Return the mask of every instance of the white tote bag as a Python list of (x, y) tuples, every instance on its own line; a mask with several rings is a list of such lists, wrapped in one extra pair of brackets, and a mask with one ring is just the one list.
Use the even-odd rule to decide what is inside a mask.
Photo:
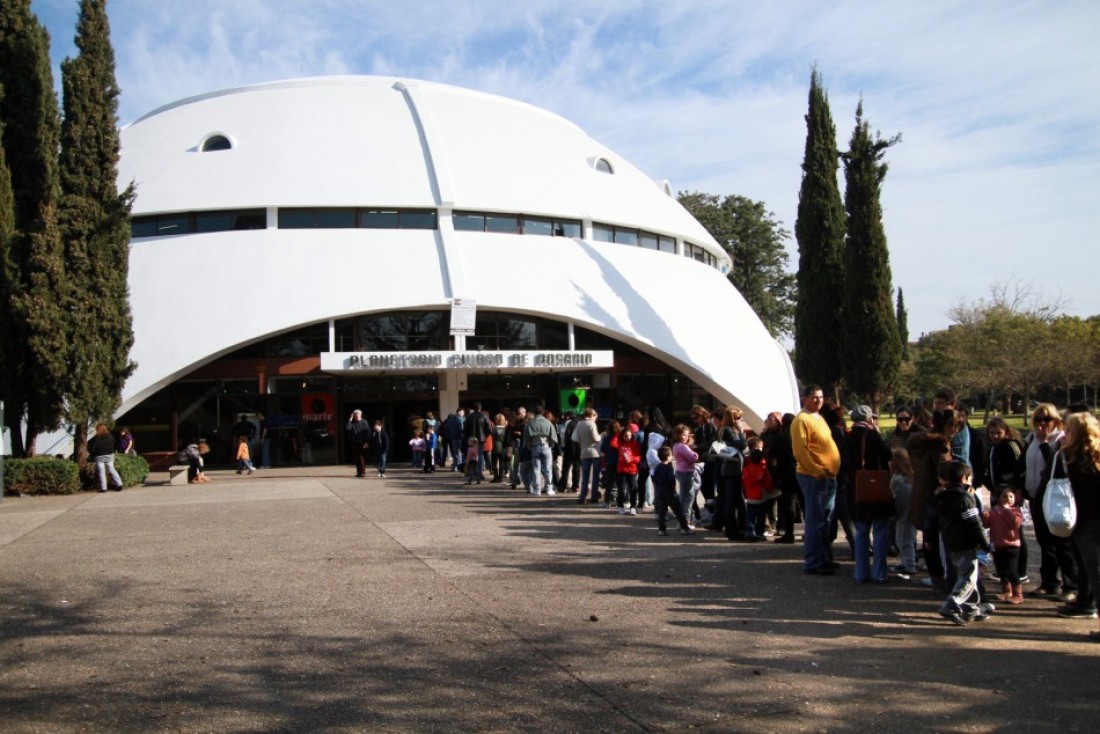
[[(1066, 538), (1072, 535), (1077, 519), (1077, 509), (1072, 487), (1066, 469), (1064, 457), (1059, 450), (1052, 462), (1051, 473), (1042, 502), (1042, 508), (1046, 523), (1051, 533), (1058, 537)], [(1060, 478), (1054, 478), (1054, 469), (1059, 459), (1061, 460), (1064, 477)]]

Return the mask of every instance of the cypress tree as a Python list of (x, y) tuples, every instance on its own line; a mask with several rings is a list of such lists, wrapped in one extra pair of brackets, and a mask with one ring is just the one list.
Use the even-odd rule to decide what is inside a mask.
[(60, 219), (66, 251), (70, 288), (67, 300), (71, 316), (70, 382), (66, 394), (66, 413), (76, 432), (76, 456), (84, 458), (88, 426), (92, 421), (110, 418), (120, 403), (121, 390), (135, 366), (128, 358), (133, 339), (127, 283), (130, 230), (129, 214), (133, 198), (133, 185), (120, 194), (117, 185), (120, 143), (117, 126), (118, 89), (105, 0), (82, 0), (75, 41), (79, 55), (62, 62), (63, 112), (60, 166), (62, 194)]
[(898, 290), (896, 306), (896, 318), (902, 351), (902, 362), (909, 362), (911, 357), (909, 346), (909, 333), (907, 321), (907, 312), (902, 289), (899, 286)]
[(845, 207), (847, 214), (847, 233), (845, 250), (846, 300), (843, 316), (845, 336), (843, 344), (845, 386), (852, 391), (870, 400), (873, 407), (877, 407), (896, 379), (901, 360), (901, 342), (891, 296), (893, 289), (887, 242), (882, 220), (881, 185), (889, 166), (882, 160), (885, 150), (899, 141), (900, 135), (885, 141), (877, 133), (872, 136), (869, 125), (863, 118), (862, 101), (857, 105), (856, 122), (848, 150), (843, 156), (846, 182)]
[[(2, 284), (0, 288), (0, 335), (4, 340), (0, 361), (0, 398), (5, 400), (13, 454), (35, 454), (35, 437), (41, 430), (56, 428), (60, 419), (63, 370), (58, 372), (58, 355), (41, 351), (50, 335), (33, 333), (34, 328), (56, 333), (64, 330), (62, 299), (56, 275), (61, 264), (58, 233), (54, 220), (58, 190), (57, 154), (58, 146), (58, 112), (50, 66), (48, 34), (30, 11), (30, 0), (5, 0), (0, 3), (0, 84), (5, 92), (0, 107), (0, 121), (3, 125), (3, 146), (11, 183), (14, 228), (4, 247)], [(21, 432), (24, 419), (27, 427), (26, 446)]]
[(827, 95), (821, 84), (820, 75), (816, 68), (812, 71), (807, 118), (807, 132), (795, 232), (799, 250), (795, 320), (795, 366), (798, 376), (803, 382), (820, 384), (827, 390), (835, 390), (842, 376), (841, 350), (842, 330), (841, 314), (845, 280), (843, 256), (845, 229), (845, 216), (838, 185), (839, 153)]

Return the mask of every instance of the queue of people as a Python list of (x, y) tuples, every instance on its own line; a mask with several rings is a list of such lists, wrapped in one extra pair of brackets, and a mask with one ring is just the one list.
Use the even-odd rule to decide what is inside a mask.
[[(672, 426), (656, 406), (599, 425), (593, 409), (557, 418), (542, 406), (484, 416), (491, 427), (491, 482), (506, 482), (533, 495), (576, 492), (578, 504), (607, 508), (626, 516), (655, 515), (658, 533), (665, 537), (670, 515), (685, 535), (702, 528), (724, 534), (729, 541), (796, 543), (795, 526), (802, 519), (803, 574), (834, 577), (842, 567), (834, 551), (843, 530), (856, 583), (884, 584), (920, 580), (940, 599), (939, 615), (960, 626), (988, 619), (998, 603), (1018, 605), (1032, 598), (1059, 601), (1058, 617), (1095, 619), (1100, 545), (1100, 423), (1085, 410), (1060, 414), (1052, 404), (1038, 405), (1026, 438), (995, 415), (983, 430), (973, 429), (952, 390), (938, 390), (928, 411), (923, 405), (896, 410), (897, 428), (886, 438), (871, 407), (862, 404), (847, 412), (827, 402), (821, 388), (811, 385), (805, 389), (799, 414), (769, 413), (760, 436), (750, 429), (736, 407), (711, 412), (694, 405), (687, 422)], [(1083, 488), (1078, 529), (1068, 539), (1049, 532), (1040, 509), (1049, 478), (1067, 474)], [(1039, 546), (1039, 584), (1029, 590), (1028, 526)], [(452, 470), (463, 471), (475, 459), (475, 453), (454, 454)], [(482, 469), (469, 473), (475, 482)], [(470, 415), (484, 414), (477, 405)]]

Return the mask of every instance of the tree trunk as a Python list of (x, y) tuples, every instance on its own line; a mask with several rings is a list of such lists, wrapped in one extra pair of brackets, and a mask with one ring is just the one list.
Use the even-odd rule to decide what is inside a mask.
[(74, 427), (74, 460), (81, 466), (87, 463), (88, 457), (87, 442), (88, 444), (88, 427), (84, 424), (80, 424)]
[(5, 407), (5, 422), (7, 425), (11, 446), (11, 455), (14, 457), (24, 457), (24, 445), (22, 431), (22, 416), (15, 411)]

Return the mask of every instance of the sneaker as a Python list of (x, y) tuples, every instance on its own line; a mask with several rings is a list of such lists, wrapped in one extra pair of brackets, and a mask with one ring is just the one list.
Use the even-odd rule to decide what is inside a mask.
[(668, 531), (665, 529), (659, 529), (658, 531), (658, 535), (664, 537), (664, 536), (668, 536)]
[(1070, 605), (1068, 605), (1057, 610), (1058, 617), (1077, 619), (1096, 619), (1098, 616), (1096, 608), (1087, 609)]
[(957, 611), (953, 610), (940, 610), (939, 612), (940, 616), (949, 621), (957, 626), (964, 626), (967, 624), (967, 620)]
[(528, 492), (532, 495), (539, 495), (539, 491), (536, 489), (532, 489)]
[(1020, 577), (1020, 583), (1026, 583), (1030, 582), (1030, 577), (1026, 574), (1025, 574)]
[(1053, 588), (1041, 586), (1031, 592), (1030, 592), (1033, 596), (1042, 597), (1050, 597), (1058, 595), (1058, 591)]
[(979, 607), (978, 611), (971, 615), (966, 616), (965, 619), (968, 622), (983, 622), (988, 620), (990, 615), (986, 613)]
[(548, 496), (552, 496), (556, 494), (556, 491), (552, 488), (546, 489), (546, 493)]
[(679, 532), (683, 535), (689, 535), (693, 534), (693, 529), (690, 525), (685, 528), (680, 528)]
[(1078, 597), (1077, 593), (1072, 591), (1067, 591), (1062, 593), (1057, 596), (1057, 600), (1066, 604), (1071, 604), (1076, 601), (1077, 601)]
[(628, 514), (628, 510), (624, 507), (620, 507), (619, 509), (618, 507), (618, 514), (620, 515), (624, 515)]
[(632, 516), (636, 516), (637, 512), (635, 508), (630, 508), (628, 514)]

